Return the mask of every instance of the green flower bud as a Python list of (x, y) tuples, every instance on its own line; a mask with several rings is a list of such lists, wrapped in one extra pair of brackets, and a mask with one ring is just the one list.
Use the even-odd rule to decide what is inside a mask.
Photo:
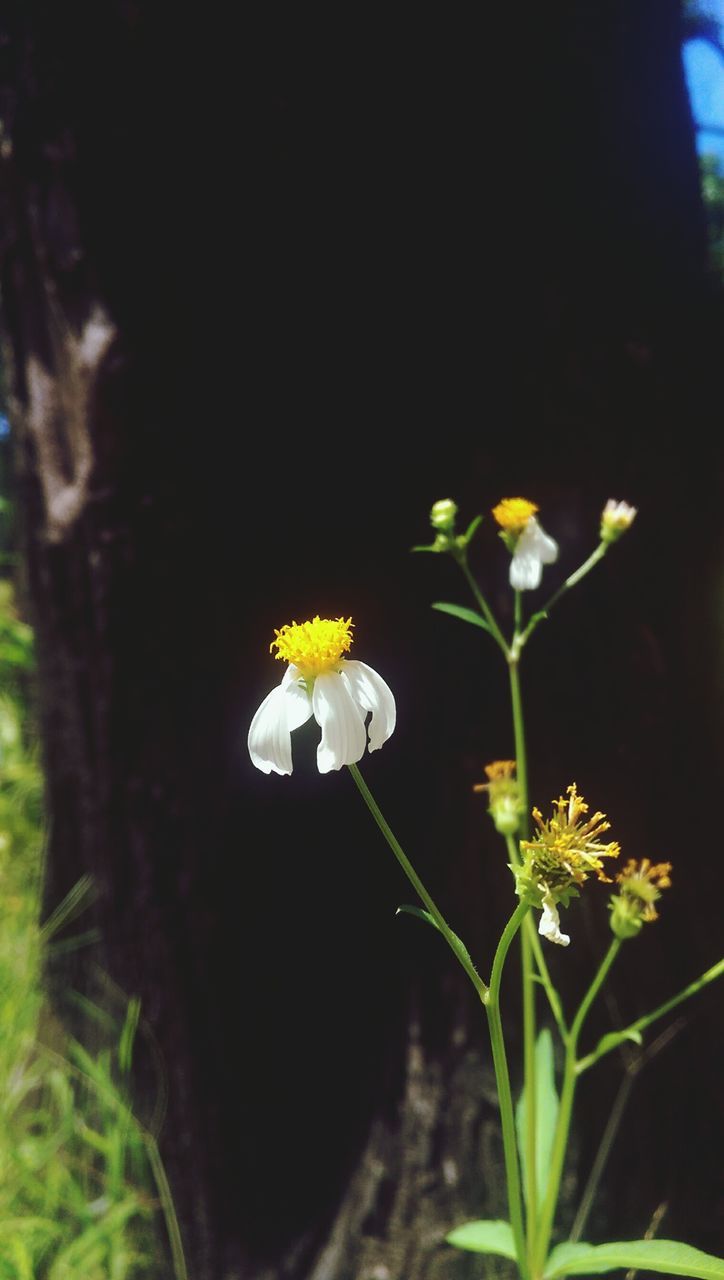
[(632, 938), (638, 935), (642, 927), (643, 921), (640, 906), (626, 895), (613, 896), (608, 906), (611, 912), (610, 923), (612, 930), (617, 938), (624, 940)]
[(451, 499), (443, 499), (435, 502), (430, 513), (430, 522), (433, 528), (449, 534), (453, 532), (458, 511), (458, 505)]

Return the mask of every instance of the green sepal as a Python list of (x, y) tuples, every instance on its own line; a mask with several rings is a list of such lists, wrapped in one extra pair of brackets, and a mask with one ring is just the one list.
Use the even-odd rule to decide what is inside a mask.
[(680, 1242), (654, 1239), (617, 1242), (593, 1246), (588, 1244), (566, 1242), (555, 1247), (549, 1256), (543, 1275), (543, 1280), (553, 1280), (570, 1275), (593, 1275), (621, 1269), (634, 1269), (652, 1271), (674, 1276), (692, 1277), (696, 1280), (724, 1280), (724, 1260)]
[[(535, 1079), (536, 1185), (538, 1204), (544, 1202), (550, 1168), (550, 1159), (559, 1107), (559, 1101), (555, 1086), (553, 1043), (550, 1031), (544, 1027), (538, 1036), (535, 1049)], [(524, 1191), (527, 1187), (526, 1164), (526, 1098), (523, 1090), (516, 1108), (516, 1129)]]
[(479, 627), (490, 632), (490, 628), (484, 618), (474, 610), (466, 607), (444, 602), (434, 602), (431, 607), (436, 610), (450, 615)]
[(501, 1220), (478, 1220), (463, 1224), (446, 1235), (446, 1242), (457, 1248), (478, 1253), (495, 1254), (515, 1260), (516, 1254), (512, 1227), (508, 1222)]

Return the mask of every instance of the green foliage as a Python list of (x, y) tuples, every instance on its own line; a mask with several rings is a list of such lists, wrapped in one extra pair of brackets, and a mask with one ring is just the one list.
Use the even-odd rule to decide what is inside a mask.
[(609, 1243), (597, 1246), (568, 1242), (557, 1246), (550, 1255), (544, 1273), (544, 1280), (557, 1280), (568, 1275), (593, 1275), (621, 1269), (634, 1269), (657, 1272), (672, 1276), (692, 1277), (696, 1280), (724, 1280), (724, 1261), (686, 1244), (673, 1241), (652, 1239)]
[(482, 616), (476, 611), (466, 607), (444, 602), (434, 602), (431, 607), (436, 610), (453, 616), (477, 626), (486, 631), (490, 631), (490, 628)]
[[(140, 1002), (131, 998), (118, 1018), (85, 1002), (85, 1012), (93, 1017), (93, 1051), (68, 1034), (43, 994), (42, 961), (48, 948), (60, 949), (54, 933), (87, 906), (93, 887), (85, 877), (42, 926), (40, 920), (44, 839), (42, 779), (28, 707), (33, 667), (32, 631), (18, 616), (11, 583), (0, 579), (0, 1280), (147, 1280), (148, 1276), (187, 1279), (173, 1207), (154, 1136), (137, 1121), (131, 1108), (131, 1074), (134, 1044), (140, 1023)], [(93, 940), (93, 932), (63, 942), (64, 949)]]
[(705, 154), (699, 157), (700, 184), (702, 199), (706, 213), (710, 260), (712, 269), (720, 279), (724, 278), (724, 178), (719, 171), (719, 162), (717, 156)]
[[(538, 1036), (535, 1051), (535, 1072), (536, 1190), (539, 1204), (543, 1202), (546, 1193), (553, 1141), (558, 1117), (559, 1101), (555, 1086), (553, 1040), (549, 1030), (545, 1027)], [(523, 1187), (527, 1187), (526, 1150), (527, 1114), (525, 1090), (523, 1090), (516, 1111), (516, 1126)]]
[(479, 1220), (466, 1223), (447, 1234), (446, 1241), (457, 1248), (478, 1253), (495, 1254), (516, 1260), (515, 1244), (511, 1226), (508, 1222), (500, 1220)]

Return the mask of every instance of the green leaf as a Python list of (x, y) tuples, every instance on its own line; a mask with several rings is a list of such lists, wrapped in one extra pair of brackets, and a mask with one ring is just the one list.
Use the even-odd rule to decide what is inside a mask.
[(445, 613), (472, 624), (478, 626), (484, 630), (490, 632), (490, 628), (484, 618), (478, 613), (472, 609), (444, 602), (434, 602), (431, 607), (441, 612)]
[(724, 1260), (680, 1242), (654, 1239), (608, 1243), (596, 1246), (583, 1243), (564, 1243), (557, 1246), (549, 1256), (544, 1273), (544, 1280), (552, 1280), (569, 1275), (582, 1275), (599, 1274), (614, 1270), (631, 1268), (706, 1280), (724, 1280)]
[[(555, 1086), (553, 1044), (550, 1031), (544, 1027), (538, 1037), (535, 1050), (535, 1071), (536, 1097), (535, 1116), (536, 1138), (536, 1184), (538, 1203), (542, 1203), (545, 1195), (550, 1164), (550, 1158), (559, 1106), (559, 1101)], [(516, 1107), (516, 1128), (524, 1189), (527, 1185), (526, 1170), (526, 1123), (527, 1111), (524, 1090)]]
[(600, 1039), (593, 1056), (597, 1057), (611, 1050), (625, 1041), (629, 1041), (641, 1046), (643, 1043), (643, 1038), (640, 1032), (634, 1029), (628, 1029), (621, 1032), (611, 1032), (606, 1034)]
[(463, 537), (464, 544), (467, 546), (485, 517), (481, 514), (479, 514), (471, 521)]
[(460, 1249), (481, 1253), (494, 1253), (515, 1260), (516, 1254), (512, 1229), (508, 1222), (501, 1220), (479, 1220), (466, 1223), (454, 1229), (445, 1237), (446, 1242)]
[[(404, 913), (412, 915), (425, 921), (434, 927), (438, 932), (442, 933), (434, 918), (428, 911), (409, 904), (404, 904), (397, 908), (396, 914)], [(458, 956), (463, 957), (474, 970), (475, 968), (472, 959), (465, 945), (452, 929), (448, 930)]]

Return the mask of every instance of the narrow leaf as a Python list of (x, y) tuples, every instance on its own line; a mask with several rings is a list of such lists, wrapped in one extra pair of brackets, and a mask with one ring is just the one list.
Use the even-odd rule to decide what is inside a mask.
[[(434, 918), (428, 911), (409, 904), (404, 904), (397, 908), (396, 914), (405, 913), (415, 916), (425, 921), (434, 927), (438, 932), (442, 932), (436, 922)], [(470, 966), (474, 969), (475, 967), (468, 951), (461, 939), (456, 935), (452, 929), (448, 930), (453, 941), (457, 954), (466, 959)]]
[(484, 518), (481, 513), (472, 519), (463, 537), (464, 543), (468, 545)]
[(497, 1254), (515, 1260), (516, 1254), (512, 1229), (510, 1224), (502, 1220), (479, 1220), (466, 1223), (454, 1229), (445, 1237), (447, 1242), (457, 1248), (479, 1253), (488, 1253)]
[(724, 1260), (680, 1242), (654, 1239), (610, 1243), (594, 1246), (582, 1243), (564, 1243), (557, 1246), (550, 1255), (544, 1273), (544, 1280), (554, 1280), (569, 1275), (592, 1275), (619, 1269), (634, 1269), (657, 1272), (672, 1276), (692, 1277), (696, 1280), (724, 1280)]
[[(536, 1143), (536, 1184), (538, 1203), (542, 1203), (545, 1195), (550, 1164), (550, 1158), (558, 1112), (559, 1101), (555, 1086), (553, 1044), (550, 1030), (543, 1028), (536, 1042), (535, 1061), (536, 1104), (535, 1109)], [(524, 1189), (527, 1185), (526, 1172), (526, 1137), (527, 1113), (525, 1091), (523, 1091), (516, 1109), (516, 1129)]]
[(641, 1034), (638, 1030), (630, 1029), (620, 1032), (610, 1032), (604, 1035), (599, 1041), (594, 1052), (595, 1058), (611, 1050), (621, 1043), (627, 1040), (641, 1046), (643, 1043), (643, 1038)]
[(484, 618), (474, 610), (466, 607), (444, 602), (434, 602), (431, 607), (436, 610), (450, 615), (462, 620), (470, 623), (490, 632), (490, 628)]

